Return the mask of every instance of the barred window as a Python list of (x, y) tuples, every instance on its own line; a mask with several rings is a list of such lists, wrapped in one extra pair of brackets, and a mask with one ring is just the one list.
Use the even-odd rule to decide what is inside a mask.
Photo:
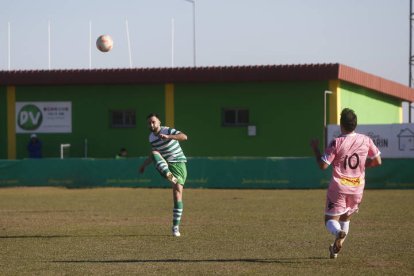
[(225, 126), (245, 126), (249, 124), (249, 110), (247, 109), (234, 109), (225, 108), (222, 112), (222, 125)]
[(136, 112), (133, 110), (111, 110), (110, 113), (110, 126), (113, 128), (134, 128), (136, 125)]

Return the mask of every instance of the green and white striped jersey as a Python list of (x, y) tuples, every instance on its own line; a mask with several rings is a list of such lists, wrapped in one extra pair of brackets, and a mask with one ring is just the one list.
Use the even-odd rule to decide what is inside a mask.
[[(176, 140), (163, 140), (159, 138), (159, 136), (151, 132), (149, 136), (149, 142), (151, 142), (152, 150), (158, 151), (165, 160), (170, 163), (179, 162), (185, 162), (187, 161), (185, 156), (178, 141)], [(159, 134), (173, 135), (181, 133), (181, 132), (173, 128), (162, 126)]]

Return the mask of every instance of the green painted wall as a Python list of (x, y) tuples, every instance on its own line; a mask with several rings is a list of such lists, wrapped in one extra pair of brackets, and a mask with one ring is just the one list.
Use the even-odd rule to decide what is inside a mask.
[[(88, 157), (100, 157), (113, 158), (121, 147), (126, 147), (130, 156), (141, 156), (149, 153), (148, 133), (145, 117), (151, 112), (158, 111), (163, 118), (165, 109), (164, 96), (164, 85), (148, 85), (98, 86), (34, 86), (16, 87), (16, 101), (72, 101), (72, 134), (37, 134), (43, 142), (43, 153), (45, 157), (59, 157), (60, 143), (71, 143), (70, 157), (84, 157), (84, 143), (86, 138), (88, 143)], [(109, 111), (113, 109), (132, 109), (136, 111), (136, 127), (125, 129), (110, 128)], [(28, 155), (26, 147), (30, 134), (17, 134), (16, 142), (17, 148), (17, 158), (26, 158)]]
[(358, 124), (386, 124), (401, 123), (400, 118), (400, 113), (401, 101), (386, 95), (356, 86), (348, 83), (341, 82), (341, 104), (343, 108), (348, 107), (353, 109), (356, 113), (358, 117)]
[[(188, 156), (310, 156), (309, 139), (314, 136), (322, 140), (323, 130), (323, 91), (327, 89), (329, 82), (279, 82), (277, 83), (223, 83), (191, 85), (180, 84), (175, 86), (175, 127), (189, 135), (189, 140), (182, 145)], [(252, 137), (247, 135), (247, 127), (225, 127), (221, 125), (222, 108), (247, 108), (250, 112), (250, 123), (257, 126), (257, 136)]]
[[(175, 84), (174, 91), (175, 127), (188, 135), (189, 140), (181, 144), (187, 156), (197, 157), (210, 156), (278, 156), (299, 157), (312, 155), (309, 145), (310, 138), (317, 138), (323, 143), (323, 92), (329, 88), (328, 81), (304, 81), (302, 82), (215, 83)], [(165, 123), (165, 85), (101, 85), (79, 86), (16, 86), (16, 101), (72, 101), (72, 134), (37, 134), (43, 142), (43, 152), (45, 157), (59, 157), (59, 147), (61, 143), (71, 143), (71, 157), (83, 157), (85, 138), (88, 142), (88, 158), (113, 158), (121, 147), (127, 147), (130, 156), (145, 156), (149, 153), (148, 132), (145, 117), (150, 112), (160, 113), (161, 120)], [(390, 97), (353, 85), (341, 81), (341, 106), (351, 107), (357, 112), (360, 124), (383, 123), (399, 123), (400, 101)], [(222, 127), (222, 108), (245, 108), (250, 110), (250, 124), (257, 127), (257, 136), (248, 136), (247, 127)], [(109, 126), (109, 111), (115, 109), (135, 109), (137, 126), (131, 129), (116, 129)], [(0, 90), (0, 158), (7, 158), (6, 98), (6, 87), (1, 85)], [(28, 156), (26, 147), (30, 134), (17, 134), (16, 140), (18, 160)]]
[(0, 159), (7, 159), (7, 147), (8, 143), (7, 138), (7, 101), (6, 90), (7, 90), (6, 86), (0, 86)]

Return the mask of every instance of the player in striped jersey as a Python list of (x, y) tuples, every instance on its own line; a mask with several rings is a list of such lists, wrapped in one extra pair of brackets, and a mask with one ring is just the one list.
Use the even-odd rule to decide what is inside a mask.
[(162, 126), (158, 114), (152, 113), (147, 116), (147, 123), (150, 131), (149, 140), (152, 147), (152, 150), (149, 156), (140, 167), (140, 172), (143, 173), (149, 164), (154, 163), (155, 167), (160, 174), (170, 182), (172, 186), (174, 203), (173, 214), (173, 225), (172, 230), (173, 236), (178, 237), (180, 236), (179, 227), (183, 210), (183, 203), (182, 199), (183, 195), (183, 188), (187, 177), (186, 162), (186, 158), (180, 146), (179, 142), (187, 140), (187, 135), (173, 128)]
[(341, 135), (333, 140), (328, 147), (323, 155), (320, 152), (317, 140), (313, 140), (311, 144), (318, 164), (321, 169), (327, 169), (330, 164), (333, 167), (331, 180), (328, 188), (325, 211), (325, 224), (328, 231), (335, 236), (335, 241), (329, 248), (331, 258), (336, 259), (342, 247), (343, 243), (349, 232), (350, 223), (350, 219), (353, 214), (357, 212), (363, 196), (363, 192), (365, 185), (365, 169), (369, 167), (373, 167), (381, 165), (381, 161), (380, 152), (370, 137), (354, 132), (357, 125), (357, 117), (353, 110), (346, 108), (341, 111), (340, 123), (341, 129)]

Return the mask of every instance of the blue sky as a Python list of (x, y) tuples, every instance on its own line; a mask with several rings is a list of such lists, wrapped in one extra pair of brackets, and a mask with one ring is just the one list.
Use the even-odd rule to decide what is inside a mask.
[[(341, 63), (407, 85), (408, 81), (409, 41), (409, 0), (200, 0), (196, 0), (196, 40), (197, 66), (327, 63)], [(128, 20), (133, 67), (185, 67), (193, 65), (193, 5), (185, 0), (35, 0), (0, 0), (0, 70), (7, 70), (9, 62), (8, 47), (8, 23), (10, 23), (10, 66), (11, 70), (30, 69), (48, 69), (48, 21), (51, 26), (51, 42), (50, 61), (52, 69), (74, 69), (89, 68), (89, 22), (92, 21), (92, 68), (128, 68), (130, 65), (125, 21)], [(99, 34), (110, 34), (114, 39), (114, 49), (108, 53), (101, 53), (93, 46)], [(174, 45), (172, 48), (172, 20), (174, 20)]]

